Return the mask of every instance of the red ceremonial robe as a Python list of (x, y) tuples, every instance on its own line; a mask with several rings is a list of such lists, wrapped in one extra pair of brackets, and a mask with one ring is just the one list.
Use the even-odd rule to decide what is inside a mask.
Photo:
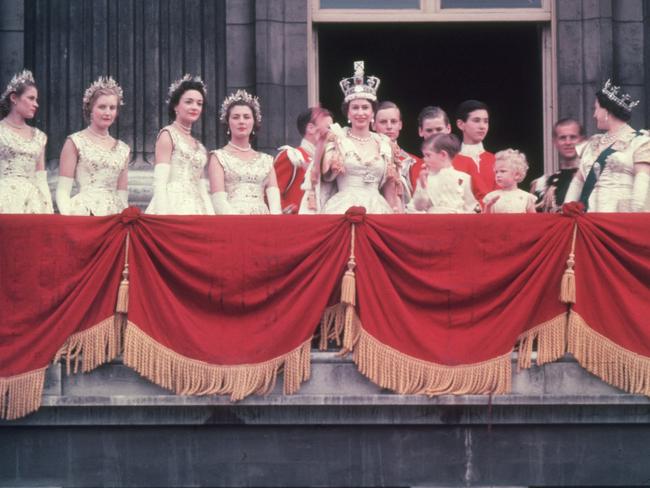
[[(288, 155), (288, 150), (284, 150), (277, 155), (274, 164), (279, 189), (281, 196), (281, 203), (283, 211), (292, 205), (291, 211), (286, 213), (297, 214), (300, 206), (304, 191), (301, 188), (305, 174), (305, 170), (302, 165), (295, 165), (290, 159)], [(311, 156), (304, 147), (300, 146), (295, 148), (302, 156), (307, 164), (311, 161)]]
[(485, 151), (480, 154), (478, 169), (476, 163), (471, 157), (458, 153), (452, 161), (453, 167), (457, 170), (462, 171), (470, 175), (472, 180), (472, 190), (477, 201), (482, 202), (485, 195), (494, 190), (499, 189), (496, 185), (494, 171), (495, 157), (493, 153)]

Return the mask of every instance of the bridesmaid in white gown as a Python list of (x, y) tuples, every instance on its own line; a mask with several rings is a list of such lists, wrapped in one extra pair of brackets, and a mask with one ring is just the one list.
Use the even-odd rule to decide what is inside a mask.
[(43, 132), (28, 125), (26, 121), (34, 117), (38, 107), (38, 93), (32, 72), (25, 70), (13, 77), (0, 98), (0, 213), (53, 213), (52, 201), (47, 181), (47, 173), (45, 169), (45, 147), (48, 138)]
[(336, 124), (331, 126), (322, 163), (322, 178), (324, 182), (336, 182), (337, 192), (324, 203), (320, 213), (343, 214), (352, 206), (364, 206), (368, 213), (391, 213), (403, 211), (401, 197), (403, 190), (395, 163), (396, 159), (389, 139), (384, 135), (370, 132), (377, 100), (376, 91), (380, 80), (373, 76), (364, 77), (364, 62), (358, 60), (355, 64), (355, 73), (353, 77), (341, 81), (341, 87), (345, 95), (343, 106), (343, 112), (348, 118), (350, 126), (342, 129)]
[[(123, 103), (123, 91), (112, 77), (99, 77), (85, 92), (83, 99), (83, 113), (88, 125), (85, 129), (70, 135), (65, 142), (61, 153), (56, 197), (57, 207), (62, 215), (84, 215), (105, 216), (119, 213), (128, 206), (128, 167), (130, 148), (126, 143), (111, 136), (109, 130), (117, 117), (119, 108)], [(75, 177), (79, 187), (79, 192), (71, 198), (70, 196)]]
[(212, 151), (208, 170), (213, 204), (217, 214), (281, 214), (280, 196), (273, 164), (273, 159), (270, 155), (255, 151), (250, 143), (261, 123), (261, 112), (258, 99), (244, 90), (239, 90), (224, 100), (220, 113), (220, 121), (227, 128), (226, 133), (230, 140), (223, 148)]
[(155, 148), (154, 185), (154, 195), (145, 213), (152, 214), (197, 215), (214, 215), (214, 210), (208, 195), (205, 169), (208, 159), (208, 152), (201, 142), (192, 136), (192, 126), (201, 116), (206, 96), (206, 87), (200, 77), (187, 74), (182, 78), (176, 81), (169, 87), (168, 113), (171, 123), (160, 131)]

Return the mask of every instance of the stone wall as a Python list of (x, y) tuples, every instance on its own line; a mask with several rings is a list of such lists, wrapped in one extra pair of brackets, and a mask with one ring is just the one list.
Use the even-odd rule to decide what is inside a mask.
[(650, 128), (649, 82), (650, 78), (650, 28), (648, 22), (650, 3), (646, 0), (563, 0), (557, 2), (558, 102), (560, 117), (573, 117), (583, 122), (589, 134), (596, 132), (595, 123), (592, 116), (593, 112), (594, 94), (609, 77), (622, 84), (623, 90), (642, 102), (635, 110), (631, 123), (636, 128)]
[(9, 0), (0, 0), (0, 94), (4, 88), (14, 74), (22, 69), (24, 65), (24, 8), (23, 1)]

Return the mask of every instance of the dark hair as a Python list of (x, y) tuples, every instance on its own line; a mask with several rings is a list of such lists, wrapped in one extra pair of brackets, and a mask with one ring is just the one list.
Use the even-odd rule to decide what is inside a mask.
[(352, 101), (360, 99), (368, 101), (371, 105), (374, 114), (375, 113), (377, 112), (377, 101), (370, 100), (362, 97), (358, 97), (360, 98), (355, 98), (350, 100), (346, 102), (344, 101), (341, 106), (341, 110), (344, 117), (348, 118), (348, 113), (349, 105)]
[(596, 93), (596, 97), (600, 106), (609, 112), (613, 116), (618, 119), (625, 122), (629, 121), (631, 117), (631, 112), (629, 112), (622, 107), (618, 105), (613, 101), (608, 98), (601, 90)]
[(578, 126), (579, 130), (579, 136), (585, 137), (586, 135), (584, 127), (576, 120), (572, 118), (566, 117), (568, 118), (563, 118), (558, 120), (553, 126), (553, 134), (552, 132), (553, 137), (557, 137), (557, 128), (561, 126), (573, 125), (574, 124)]
[(4, 97), (0, 100), (0, 119), (5, 118), (11, 111), (11, 102), (10, 98), (11, 94), (15, 94), (20, 97), (23, 93), (24, 94), (28, 87), (32, 87), (37, 88), (35, 83), (33, 83), (30, 81), (26, 81), (19, 85), (16, 90), (10, 92)]
[(442, 118), (446, 125), (450, 125), (448, 116), (446, 112), (441, 108), (437, 106), (425, 106), (420, 112), (418, 116), (418, 124), (419, 128), (423, 128), (423, 122), (427, 119)]
[(183, 81), (170, 97), (168, 104), (168, 114), (170, 122), (174, 121), (176, 117), (175, 109), (178, 105), (182, 96), (186, 91), (193, 90), (200, 92), (203, 98), (204, 107), (205, 109), (206, 95), (203, 83), (192, 80), (187, 81)]
[(332, 113), (327, 109), (320, 107), (311, 107), (306, 110), (300, 113), (297, 118), (296, 121), (297, 130), (301, 136), (305, 136), (307, 125), (310, 123), (314, 123), (318, 118), (328, 116), (333, 118)]
[(444, 151), (448, 154), (449, 158), (452, 159), (459, 153), (461, 146), (458, 137), (453, 134), (440, 133), (436, 133), (424, 140), (421, 146), (422, 153), (423, 152), (428, 149), (430, 149), (437, 153)]
[(397, 105), (394, 102), (390, 101), (383, 101), (378, 104), (376, 108), (376, 112), (387, 109), (397, 109), (397, 110), (400, 115), (400, 120), (401, 118), (401, 111)]
[(466, 100), (459, 105), (456, 111), (456, 120), (461, 120), (467, 122), (470, 113), (479, 110), (484, 110), (489, 113), (488, 105), (483, 102), (476, 100)]

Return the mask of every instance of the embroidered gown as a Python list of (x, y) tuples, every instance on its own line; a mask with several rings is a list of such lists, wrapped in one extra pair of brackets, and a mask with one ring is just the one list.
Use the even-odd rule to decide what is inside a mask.
[(32, 133), (29, 139), (20, 136), (7, 125), (0, 121), (0, 213), (53, 213), (53, 209), (51, 197), (49, 190), (46, 192), (38, 187), (36, 180), (36, 167), (38, 159), (43, 152), (47, 141), (46, 135), (36, 128), (32, 128)]
[(345, 128), (344, 137), (337, 136), (337, 141), (328, 143), (325, 149), (326, 154), (331, 151), (339, 151), (346, 172), (337, 176), (335, 181), (338, 191), (324, 203), (320, 213), (331, 214), (344, 214), (351, 206), (364, 206), (367, 212), (379, 214), (394, 213), (388, 202), (379, 191), (385, 182), (387, 167), (392, 158), (392, 151), (388, 137), (371, 132), (371, 137), (378, 149), (372, 158), (364, 160), (358, 151), (356, 146), (348, 136), (349, 128)]
[(274, 170), (273, 159), (270, 155), (258, 152), (253, 159), (246, 161), (223, 149), (213, 151), (224, 170), (225, 189), (228, 201), (234, 214), (270, 214), (269, 209), (264, 200), (265, 184), (270, 174)]
[[(590, 212), (608, 212), (631, 211), (632, 195), (634, 180), (634, 164), (638, 162), (650, 162), (650, 136), (644, 131), (638, 133), (632, 127), (626, 126), (611, 146), (616, 151), (607, 157), (605, 167), (600, 174), (588, 201)], [(585, 181), (588, 175), (601, 152), (611, 144), (603, 142), (604, 134), (598, 134), (591, 137), (581, 155), (580, 165), (568, 192), (572, 200), (578, 200)]]
[(70, 215), (85, 215), (104, 216), (120, 213), (126, 206), (116, 191), (120, 173), (127, 168), (130, 150), (128, 145), (120, 140), (116, 140), (115, 144), (109, 149), (103, 147), (88, 137), (85, 132), (81, 131), (68, 136), (77, 149), (78, 159), (75, 174), (76, 179), (79, 185), (79, 192), (70, 199)]
[(173, 124), (160, 130), (169, 132), (173, 145), (172, 155), (169, 162), (170, 166), (170, 173), (169, 180), (166, 186), (167, 192), (167, 204), (163, 203), (164, 199), (158, 198), (155, 194), (146, 210), (147, 214), (200, 215), (214, 215), (214, 209), (210, 201), (208, 193), (201, 180), (208, 160), (208, 154), (206, 149), (198, 140), (194, 147)]

